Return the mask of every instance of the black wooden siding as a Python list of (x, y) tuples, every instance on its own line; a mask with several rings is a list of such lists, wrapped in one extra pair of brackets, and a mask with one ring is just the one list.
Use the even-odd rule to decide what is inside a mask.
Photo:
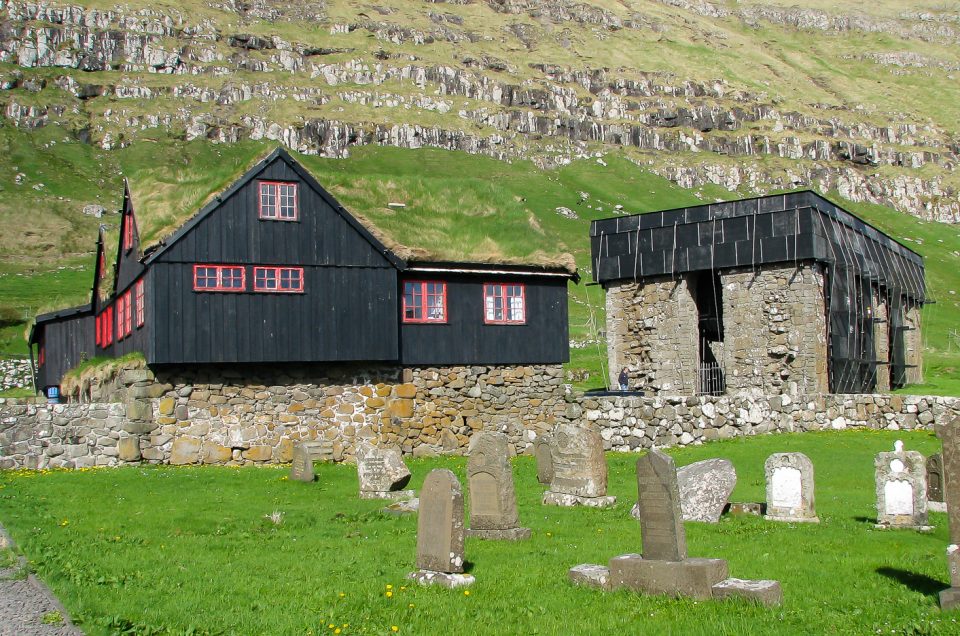
[(92, 313), (88, 310), (71, 316), (45, 320), (42, 316), (38, 318), (37, 328), (39, 332), (37, 340), (44, 349), (45, 364), (37, 367), (36, 387), (41, 390), (48, 386), (59, 385), (62, 377), (66, 371), (76, 366), (85, 359), (95, 357), (94, 327)]
[(136, 322), (136, 292), (133, 284), (119, 291), (117, 297), (130, 291), (131, 307), (131, 321), (132, 331), (130, 335), (121, 340), (116, 339), (119, 332), (116, 299), (112, 303), (113, 309), (113, 343), (106, 349), (111, 357), (119, 357), (134, 352), (142, 352), (149, 362), (153, 344), (152, 334), (154, 307), (151, 302), (152, 295), (152, 271), (148, 271), (143, 277), (144, 282), (145, 306), (144, 312), (145, 322), (144, 326), (138, 328)]
[[(128, 287), (135, 280), (143, 274), (145, 267), (140, 260), (140, 240), (131, 204), (127, 198), (125, 205), (124, 215), (121, 222), (119, 246), (117, 265), (116, 288), (119, 292)], [(133, 241), (131, 250), (125, 250), (123, 242), (124, 228), (128, 223), (133, 225)]]
[[(567, 278), (503, 276), (493, 274), (452, 276), (434, 274), (419, 276), (412, 274), (403, 275), (406, 280), (443, 280), (447, 282), (448, 323), (444, 324), (426, 324), (404, 323), (398, 311), (396, 320), (401, 323), (401, 343), (400, 360), (403, 365), (516, 364), (551, 364), (567, 362), (569, 358), (567, 298)], [(484, 323), (483, 287), (485, 283), (521, 283), (525, 284), (526, 325), (493, 325)]]
[[(214, 212), (198, 222), (192, 229), (157, 258), (157, 262), (204, 263), (217, 264), (254, 263), (266, 265), (327, 265), (343, 267), (392, 267), (391, 263), (342, 217), (289, 166), (278, 158), (264, 168), (262, 172), (224, 200)], [(298, 182), (299, 221), (263, 220), (259, 218), (258, 195), (260, 180)]]
[[(304, 294), (271, 293), (197, 292), (193, 290), (193, 264), (154, 263), (150, 272), (157, 290), (152, 301), (164, 317), (154, 324), (154, 348), (147, 362), (170, 363), (391, 360), (397, 359), (397, 316), (396, 273), (394, 269), (364, 268), (304, 267)], [(253, 266), (246, 266), (247, 290), (252, 289)]]

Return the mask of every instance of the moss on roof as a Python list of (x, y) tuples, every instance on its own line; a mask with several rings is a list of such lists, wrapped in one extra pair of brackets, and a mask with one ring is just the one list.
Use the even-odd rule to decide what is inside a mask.
[[(557, 244), (531, 232), (532, 243), (521, 251), (516, 248), (516, 232), (500, 218), (500, 211), (489, 202), (464, 201), (462, 189), (452, 188), (460, 197), (446, 200), (450, 193), (422, 191), (431, 189), (429, 185), (419, 185), (416, 192), (393, 192), (394, 180), (388, 175), (354, 178), (347, 183), (341, 173), (332, 184), (311, 165), (313, 158), (289, 153), (343, 204), (346, 210), (397, 256), (408, 261), (444, 261), (527, 265), (573, 272), (577, 269), (572, 254), (550, 249)], [(228, 147), (208, 145), (209, 149), (171, 161), (143, 162), (126, 174), (144, 253), (156, 248), (218, 196), (276, 149), (257, 143), (241, 143)], [(387, 206), (394, 198), (425, 199), (418, 210), (410, 201), (402, 209)], [(112, 264), (116, 251), (116, 234), (112, 231), (106, 261)], [(502, 239), (514, 240), (514, 246), (508, 247)], [(456, 215), (444, 213), (443, 210), (456, 210)]]

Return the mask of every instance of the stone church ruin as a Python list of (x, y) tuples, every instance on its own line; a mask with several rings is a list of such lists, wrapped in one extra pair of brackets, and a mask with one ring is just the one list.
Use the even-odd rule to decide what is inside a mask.
[(920, 311), (926, 299), (922, 256), (810, 190), (594, 221), (591, 225), (591, 253), (594, 278), (606, 291), (609, 384), (613, 386), (621, 369), (627, 367), (631, 389), (678, 395), (861, 393), (883, 392), (922, 381)]

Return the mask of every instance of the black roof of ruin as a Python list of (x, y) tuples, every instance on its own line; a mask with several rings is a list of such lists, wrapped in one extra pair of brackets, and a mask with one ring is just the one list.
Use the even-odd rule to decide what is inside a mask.
[(851, 273), (891, 292), (921, 303), (925, 300), (923, 257), (881, 231), (813, 191), (805, 190), (795, 192), (680, 208), (592, 221), (590, 230), (593, 278), (603, 284), (623, 280), (638, 280), (698, 271), (750, 267), (779, 263), (817, 261)]

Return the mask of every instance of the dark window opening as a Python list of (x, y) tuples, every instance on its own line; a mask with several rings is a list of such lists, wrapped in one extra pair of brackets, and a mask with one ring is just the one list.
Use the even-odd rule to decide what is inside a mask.
[(698, 320), (699, 361), (696, 391), (698, 395), (723, 395), (725, 391), (725, 378), (721, 364), (724, 336), (722, 296), (722, 285), (719, 273), (714, 271), (704, 271), (691, 275), (690, 280), (691, 292), (697, 309)]

